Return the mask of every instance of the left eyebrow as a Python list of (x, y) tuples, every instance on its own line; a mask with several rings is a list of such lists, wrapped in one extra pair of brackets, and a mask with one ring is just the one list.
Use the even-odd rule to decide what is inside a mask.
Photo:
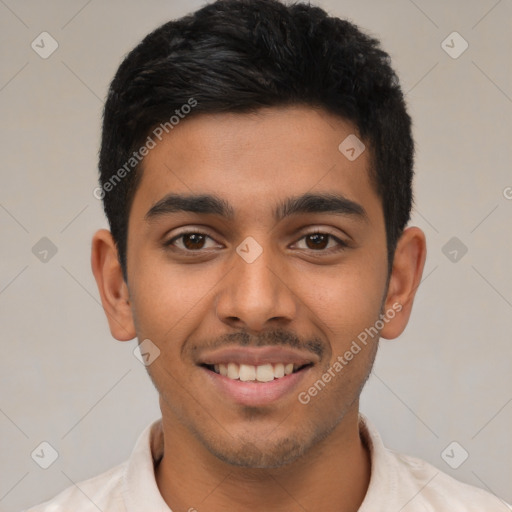
[[(323, 213), (338, 214), (355, 217), (367, 221), (369, 217), (363, 206), (347, 198), (341, 194), (325, 193), (314, 194), (306, 193), (302, 195), (288, 198), (279, 204), (273, 211), (274, 218), (277, 223), (286, 217), (294, 215), (308, 213)], [(162, 216), (182, 211), (200, 214), (211, 214), (220, 216), (232, 221), (235, 216), (233, 207), (225, 200), (217, 196), (209, 194), (189, 195), (171, 194), (165, 196), (150, 208), (144, 218), (148, 222)]]
[(338, 214), (355, 217), (367, 221), (368, 217), (367, 213), (363, 206), (347, 198), (341, 194), (325, 193), (312, 194), (308, 193), (299, 196), (288, 198), (274, 210), (274, 217), (277, 222), (288, 216), (306, 213), (319, 213)]

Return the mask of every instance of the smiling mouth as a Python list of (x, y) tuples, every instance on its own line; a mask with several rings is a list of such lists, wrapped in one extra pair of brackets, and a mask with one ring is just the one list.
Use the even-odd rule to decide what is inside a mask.
[(312, 363), (303, 364), (283, 363), (270, 363), (254, 366), (256, 365), (240, 364), (232, 362), (231, 363), (210, 365), (209, 363), (199, 365), (217, 374), (225, 377), (231, 380), (246, 382), (269, 382), (275, 380), (281, 379), (291, 374), (300, 372), (308, 367), (312, 366)]

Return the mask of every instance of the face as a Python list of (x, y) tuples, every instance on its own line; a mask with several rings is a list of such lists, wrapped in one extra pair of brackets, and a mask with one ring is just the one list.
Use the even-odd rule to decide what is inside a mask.
[[(341, 427), (344, 417), (358, 407), (358, 397), (370, 372), (377, 349), (378, 336), (370, 338), (339, 371), (335, 361), (344, 356), (365, 329), (375, 325), (385, 308), (387, 273), (386, 238), (381, 201), (370, 182), (368, 150), (351, 162), (337, 147), (348, 135), (356, 133), (352, 125), (323, 111), (296, 107), (265, 109), (256, 114), (203, 115), (183, 121), (145, 156), (142, 178), (130, 212), (127, 253), (129, 299), (134, 328), (140, 341), (149, 339), (161, 353), (147, 369), (158, 391), (165, 421), (190, 434), (213, 455), (231, 464), (249, 467), (278, 467), (294, 460)], [(330, 381), (308, 393), (330, 368)], [(202, 200), (185, 201), (192, 196), (204, 196)]]

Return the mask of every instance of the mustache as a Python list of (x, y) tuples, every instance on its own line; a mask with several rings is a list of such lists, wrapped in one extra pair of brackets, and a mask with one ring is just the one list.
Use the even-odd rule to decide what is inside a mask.
[(198, 344), (193, 343), (190, 348), (193, 353), (199, 350), (212, 350), (222, 347), (237, 345), (236, 346), (258, 347), (265, 346), (283, 346), (295, 349), (310, 351), (322, 359), (325, 352), (325, 344), (320, 338), (316, 337), (301, 340), (301, 338), (292, 332), (282, 329), (269, 330), (255, 336), (243, 331), (224, 334), (213, 341), (208, 341)]

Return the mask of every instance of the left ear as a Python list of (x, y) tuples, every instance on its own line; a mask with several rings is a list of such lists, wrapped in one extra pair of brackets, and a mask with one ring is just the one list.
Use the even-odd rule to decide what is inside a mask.
[(386, 339), (393, 339), (399, 336), (405, 329), (409, 320), (415, 295), (422, 277), (426, 256), (426, 240), (423, 231), (417, 227), (410, 227), (404, 230), (397, 244), (386, 298), (384, 306), (384, 312), (392, 310), (396, 313), (392, 319), (387, 322), (381, 331), (380, 336)]

